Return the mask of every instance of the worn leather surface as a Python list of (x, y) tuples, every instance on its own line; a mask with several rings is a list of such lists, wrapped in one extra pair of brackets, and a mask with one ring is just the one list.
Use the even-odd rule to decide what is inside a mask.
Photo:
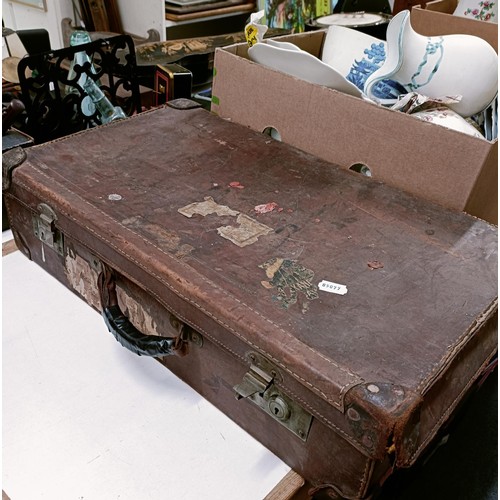
[[(347, 498), (365, 497), (372, 474), (381, 476), (392, 460), (403, 466), (411, 464), (497, 349), (493, 324), (497, 306), (497, 228), (475, 218), (427, 203), (374, 181), (344, 170), (201, 110), (161, 109), (30, 149), (25, 163), (14, 171), (7, 199), (14, 235), (29, 255), (64, 282), (67, 258), (52, 254), (30, 235), (30, 214), (43, 199), (58, 213), (58, 227), (73, 241), (107, 263), (211, 342), (182, 359), (165, 360), (176, 372), (316, 484), (333, 482)], [(248, 401), (235, 402), (232, 389), (248, 368), (249, 351), (262, 353), (280, 371), (283, 388), (315, 416), (307, 444), (299, 442)], [(345, 295), (324, 292), (316, 286), (324, 279), (348, 287)], [(209, 375), (204, 368), (225, 373)], [(433, 394), (433, 387), (441, 387), (439, 397)]]

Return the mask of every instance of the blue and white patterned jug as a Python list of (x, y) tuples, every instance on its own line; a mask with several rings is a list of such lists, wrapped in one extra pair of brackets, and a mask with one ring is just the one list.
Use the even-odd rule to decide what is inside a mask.
[(390, 104), (394, 102), (384, 102), (375, 95), (376, 84), (388, 79), (402, 85), (402, 93), (415, 92), (431, 97), (437, 98), (447, 96), (461, 96), (461, 100), (449, 107), (465, 118), (480, 112), (494, 100), (498, 91), (498, 57), (492, 46), (481, 38), (475, 36), (458, 34), (427, 37), (415, 32), (410, 23), (410, 12), (406, 10), (396, 15), (389, 24), (387, 32), (387, 56), (384, 64), (367, 78), (363, 89), (367, 97), (383, 104)]

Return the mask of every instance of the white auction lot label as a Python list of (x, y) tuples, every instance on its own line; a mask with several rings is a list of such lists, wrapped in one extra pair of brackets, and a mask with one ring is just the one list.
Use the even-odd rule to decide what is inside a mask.
[(323, 291), (342, 295), (346, 294), (348, 290), (347, 289), (346, 285), (344, 285), (324, 280), (318, 284), (318, 288)]

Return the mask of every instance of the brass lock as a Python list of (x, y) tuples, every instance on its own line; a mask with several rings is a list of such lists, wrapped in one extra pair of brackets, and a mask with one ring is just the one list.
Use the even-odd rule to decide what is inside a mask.
[(274, 415), (276, 419), (281, 420), (287, 420), (290, 416), (290, 409), (286, 401), (279, 395), (274, 395), (269, 401), (269, 408), (270, 412)]
[(249, 371), (245, 374), (241, 383), (234, 386), (237, 399), (248, 399), (258, 406), (274, 419), (285, 427), (302, 440), (306, 441), (312, 421), (312, 416), (307, 412), (298, 404), (276, 387), (275, 383), (283, 381), (278, 369), (264, 357), (257, 353), (252, 352), (247, 355), (247, 357), (251, 363)]
[(64, 241), (63, 234), (56, 228), (57, 216), (50, 206), (44, 203), (40, 203), (37, 208), (38, 212), (33, 218), (33, 231), (35, 236), (46, 245), (55, 250), (59, 255), (64, 255)]

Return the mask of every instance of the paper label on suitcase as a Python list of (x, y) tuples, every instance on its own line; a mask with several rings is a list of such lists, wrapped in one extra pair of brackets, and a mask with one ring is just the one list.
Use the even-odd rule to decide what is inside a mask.
[(326, 292), (333, 293), (341, 295), (345, 295), (348, 291), (346, 286), (341, 284), (336, 283), (324, 280), (322, 280), (318, 285), (319, 289)]

